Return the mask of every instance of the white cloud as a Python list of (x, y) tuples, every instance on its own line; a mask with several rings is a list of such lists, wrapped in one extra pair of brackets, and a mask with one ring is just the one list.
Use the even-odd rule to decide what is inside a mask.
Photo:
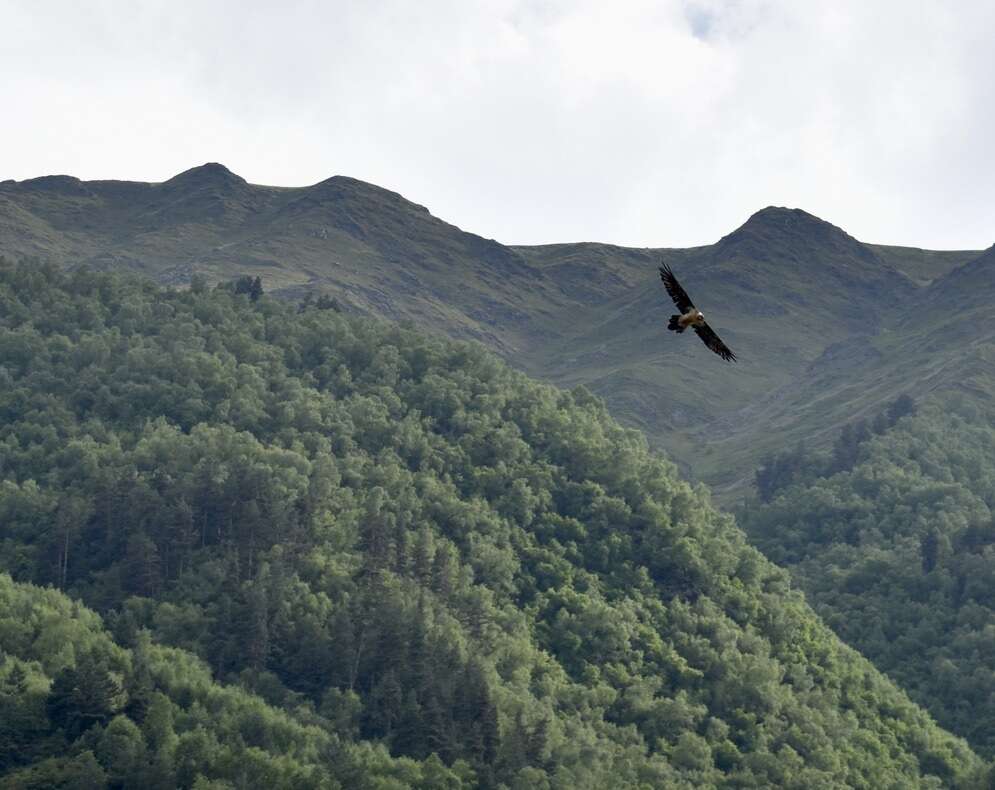
[(393, 188), (467, 229), (508, 242), (599, 240), (634, 245), (685, 245), (711, 242), (767, 204), (799, 206), (836, 223), (864, 240), (945, 248), (987, 246), (994, 240), (995, 92), (995, 6), (985, 0), (959, 3), (844, 0), (829, 2), (686, 0), (605, 3), (600, 0), (442, 0), (361, 2), (221, 2), (0, 0), (0, 108), (0, 179), (63, 172), (89, 178), (160, 180), (203, 161), (221, 161), (253, 182), (301, 186), (340, 172)]

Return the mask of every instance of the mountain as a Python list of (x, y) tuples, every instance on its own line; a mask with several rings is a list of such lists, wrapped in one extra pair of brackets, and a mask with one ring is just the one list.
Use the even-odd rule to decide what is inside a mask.
[[(349, 311), (404, 321), (459, 339), (479, 340), (523, 371), (565, 387), (583, 384), (605, 399), (619, 420), (640, 428), (687, 473), (712, 485), (720, 502), (735, 501), (748, 486), (761, 455), (801, 439), (824, 445), (853, 415), (868, 414), (919, 384), (918, 373), (929, 374), (927, 389), (960, 387), (956, 378), (942, 376), (949, 354), (959, 355), (965, 346), (946, 345), (947, 331), (925, 337), (923, 316), (936, 292), (981, 253), (932, 251), (866, 244), (802, 210), (768, 207), (713, 245), (688, 249), (635, 249), (592, 243), (509, 247), (456, 228), (395, 193), (350, 178), (334, 177), (305, 188), (252, 186), (222, 166), (209, 163), (160, 184), (78, 180), (64, 175), (0, 184), (0, 254), (15, 260), (33, 256), (65, 266), (137, 271), (168, 284), (186, 284), (196, 272), (217, 283), (245, 274), (261, 277), (268, 292), (301, 301), (310, 293), (328, 292)], [(662, 328), (672, 308), (655, 271), (665, 257), (741, 362), (721, 365), (691, 336), (676, 338)], [(923, 367), (907, 363), (921, 356), (921, 343), (937, 347), (937, 356)], [(970, 359), (955, 365), (961, 377), (973, 376), (977, 366)], [(956, 328), (971, 335), (971, 323)]]
[(238, 293), (234, 287), (169, 289), (112, 273), (72, 271), (32, 263), (0, 265), (0, 706), (0, 787), (369, 787), (570, 787), (982, 787), (990, 768), (819, 620), (780, 569), (750, 546), (731, 518), (714, 509), (703, 486), (692, 487), (635, 432), (621, 427), (585, 388), (566, 391), (530, 380), (478, 345), (450, 341), (392, 323)]
[[(828, 223), (799, 210), (769, 208), (755, 214), (743, 226), (711, 246), (681, 252), (676, 265), (682, 282), (709, 317), (712, 325), (742, 361), (737, 366), (719, 365), (691, 338), (660, 337), (660, 316), (670, 313), (653, 268), (648, 266), (642, 286), (587, 311), (584, 329), (540, 352), (540, 369), (557, 382), (584, 383), (607, 398), (613, 412), (657, 438), (676, 459), (713, 485), (735, 485), (760, 452), (783, 441), (782, 428), (799, 423), (799, 411), (784, 404), (805, 382), (827, 347), (872, 335), (918, 288), (910, 279), (874, 251)], [(810, 434), (815, 426), (807, 421), (803, 428)]]
[(334, 177), (309, 187), (294, 189), (252, 186), (217, 163), (190, 169), (159, 185), (106, 181), (84, 182), (65, 176), (0, 183), (0, 251), (12, 259), (30, 256), (88, 268), (136, 270), (166, 283), (187, 283), (196, 271), (217, 282), (240, 272), (262, 277), (268, 288), (293, 296), (317, 289), (330, 290), (352, 309), (436, 327), (455, 337), (476, 338), (508, 354), (542, 327), (542, 311), (562, 307), (559, 290), (514, 250), (449, 225), (395, 193), (350, 178)]

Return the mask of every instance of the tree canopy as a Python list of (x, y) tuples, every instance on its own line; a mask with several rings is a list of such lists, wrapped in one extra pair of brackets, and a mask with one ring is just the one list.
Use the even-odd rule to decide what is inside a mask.
[(927, 403), (915, 414), (905, 400), (888, 410), (877, 431), (844, 428), (831, 456), (804, 453), (792, 464), (773, 458), (767, 466), (794, 469), (783, 488), (759, 486), (766, 472), (757, 473), (761, 502), (745, 508), (740, 522), (768, 556), (787, 566), (816, 609), (844, 640), (861, 650), (949, 728), (965, 737), (986, 756), (995, 756), (995, 614), (995, 434), (991, 413), (981, 403), (962, 398)]
[(3, 264), (0, 273), (0, 566), (0, 704), (16, 714), (0, 733), (0, 786), (62, 786), (297, 787), (902, 787), (980, 786), (985, 767), (964, 742), (939, 728), (922, 709), (821, 623), (781, 570), (750, 546), (731, 518), (712, 509), (705, 489), (689, 485), (634, 432), (619, 427), (586, 389), (567, 392), (535, 383), (475, 345), (443, 341), (412, 330), (305, 304), (299, 309), (235, 287), (173, 291), (128, 278), (27, 264)]

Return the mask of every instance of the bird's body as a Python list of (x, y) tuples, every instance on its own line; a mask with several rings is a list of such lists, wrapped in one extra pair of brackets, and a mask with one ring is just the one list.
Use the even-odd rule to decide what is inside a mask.
[(684, 314), (672, 316), (671, 321), (672, 325), (668, 325), (668, 328), (680, 333), (689, 327), (703, 326), (705, 322), (703, 313), (697, 309), (693, 309)]
[(721, 340), (705, 321), (704, 315), (692, 302), (686, 292), (677, 280), (669, 266), (665, 264), (660, 266), (660, 275), (668, 293), (681, 313), (670, 317), (667, 329), (680, 334), (690, 326), (695, 332), (710, 349), (727, 361), (736, 361), (736, 356)]

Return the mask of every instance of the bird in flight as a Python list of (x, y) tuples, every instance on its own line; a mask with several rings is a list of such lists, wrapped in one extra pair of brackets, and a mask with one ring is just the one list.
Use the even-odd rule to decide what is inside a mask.
[(705, 321), (704, 314), (696, 308), (686, 292), (679, 283), (668, 265), (662, 264), (659, 269), (661, 278), (668, 293), (681, 313), (670, 317), (668, 328), (680, 334), (690, 326), (708, 347), (726, 361), (736, 361), (736, 356), (721, 340)]

